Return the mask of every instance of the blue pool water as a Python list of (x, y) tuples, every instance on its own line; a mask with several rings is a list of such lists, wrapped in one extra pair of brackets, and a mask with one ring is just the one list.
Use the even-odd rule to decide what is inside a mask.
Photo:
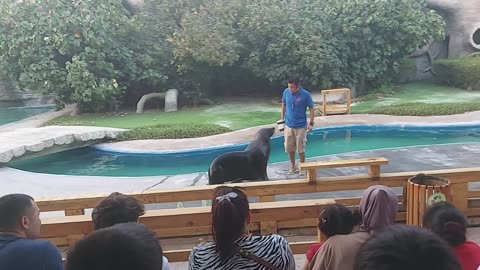
[[(206, 172), (212, 160), (219, 155), (229, 151), (244, 150), (247, 144), (171, 153), (118, 153), (100, 150), (92, 147), (87, 147), (20, 161), (13, 162), (8, 166), (29, 171), (56, 174), (79, 175), (124, 176), (138, 176), (171, 175), (199, 172)], [(311, 157), (356, 151), (409, 146), (480, 142), (480, 123), (479, 125), (449, 126), (430, 126), (426, 127), (383, 125), (362, 125), (322, 128), (314, 130), (308, 134), (307, 151), (307, 157)], [(283, 137), (278, 136), (271, 139), (271, 150), (270, 163), (289, 160), (283, 149)]]
[(13, 122), (17, 121), (33, 116), (50, 111), (54, 111), (54, 106), (39, 106), (37, 107), (14, 107), (0, 108), (0, 125), (2, 125)]

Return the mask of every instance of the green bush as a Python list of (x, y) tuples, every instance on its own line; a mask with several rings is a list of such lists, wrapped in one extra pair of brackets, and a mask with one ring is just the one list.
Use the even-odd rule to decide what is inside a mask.
[(454, 86), (469, 90), (480, 90), (480, 57), (464, 57), (466, 58), (448, 59), (444, 59), (435, 61), (433, 67), (435, 72), (438, 76), (440, 78), (446, 82), (453, 84)]
[(192, 138), (201, 137), (224, 133), (232, 131), (230, 129), (223, 126), (212, 124), (197, 124), (185, 125), (164, 124), (158, 125), (145, 127), (135, 128), (129, 130), (121, 134), (116, 140), (119, 141), (133, 140), (148, 139), (171, 139)]
[(430, 103), (405, 103), (403, 104), (393, 105), (380, 107), (372, 109), (369, 113), (376, 114), (396, 115), (401, 116), (423, 116), (444, 115), (448, 115), (459, 114), (471, 111), (475, 111), (480, 110), (480, 103), (436, 103), (438, 104)]

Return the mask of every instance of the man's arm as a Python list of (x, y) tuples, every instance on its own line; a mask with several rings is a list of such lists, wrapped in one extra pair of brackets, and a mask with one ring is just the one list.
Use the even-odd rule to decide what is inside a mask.
[(310, 119), (309, 124), (312, 123), (314, 123), (315, 114), (315, 110), (312, 106), (310, 109), (309, 107), (310, 113)]
[(284, 120), (285, 118), (285, 103), (282, 102), (281, 111), (281, 120)]

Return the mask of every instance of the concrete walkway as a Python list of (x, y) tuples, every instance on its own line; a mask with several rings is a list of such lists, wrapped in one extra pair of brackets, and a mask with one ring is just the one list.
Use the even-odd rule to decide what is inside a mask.
[[(58, 175), (35, 173), (4, 167), (0, 169), (0, 196), (11, 193), (20, 192), (27, 193), (36, 199), (73, 198), (97, 195), (106, 195), (115, 191), (126, 193), (140, 193), (148, 190), (152, 191), (191, 186), (207, 185), (208, 181), (206, 172), (169, 176), (131, 177), (76, 176), (70, 175)], [(381, 167), (381, 173), (394, 172), (419, 171), (454, 168), (471, 167), (480, 167), (480, 143), (472, 143), (470, 144), (461, 144), (439, 145), (399, 148), (372, 150), (325, 156), (309, 159), (313, 160), (329, 160), (365, 157), (385, 157), (390, 160), (390, 164)], [(331, 192), (306, 194), (284, 195), (278, 196), (278, 200), (293, 199), (322, 198), (359, 196), (362, 191), (341, 191)], [(288, 163), (282, 162), (268, 165), (268, 175), (271, 180), (292, 179), (299, 179), (299, 175), (287, 175)], [(318, 171), (318, 177), (364, 174), (367, 174), (367, 167), (348, 167), (322, 170)], [(155, 206), (159, 208), (177, 207), (175, 203)], [(199, 206), (202, 202), (188, 202), (184, 206)], [(480, 188), (480, 183), (472, 183), (470, 188)]]

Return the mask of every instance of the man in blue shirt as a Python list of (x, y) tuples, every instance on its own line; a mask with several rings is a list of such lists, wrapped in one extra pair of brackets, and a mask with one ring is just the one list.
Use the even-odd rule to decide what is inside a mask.
[[(294, 78), (288, 81), (288, 87), (283, 91), (281, 114), (281, 119), (285, 121), (284, 140), (285, 138), (285, 152), (288, 153), (290, 161), (290, 168), (287, 174), (293, 174), (297, 172), (298, 168), (295, 164), (295, 152), (298, 152), (300, 159), (300, 163), (305, 162), (305, 148), (307, 131), (310, 131), (314, 125), (314, 118), (315, 114), (313, 101), (310, 93), (300, 85), (300, 79)], [(309, 108), (309, 121), (307, 124), (306, 113), (306, 109)], [(305, 171), (300, 173), (304, 175)]]
[(23, 194), (10, 194), (0, 198), (0, 269), (11, 270), (32, 270), (36, 269), (51, 270), (63, 270), (62, 258), (56, 246), (49, 241), (41, 240), (34, 240), (40, 237), (40, 231), (41, 221), (39, 217), (40, 212), (37, 205), (30, 196)]

